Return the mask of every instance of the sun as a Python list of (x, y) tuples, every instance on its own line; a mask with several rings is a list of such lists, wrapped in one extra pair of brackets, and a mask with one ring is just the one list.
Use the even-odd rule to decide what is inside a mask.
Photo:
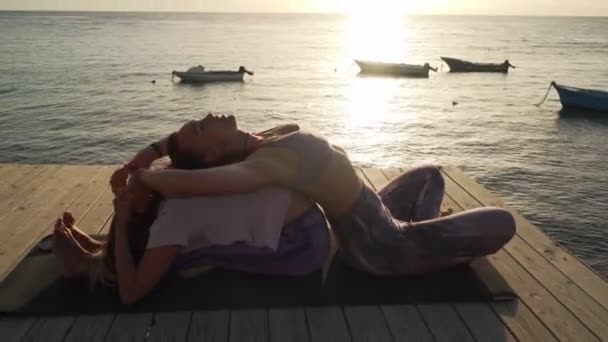
[(406, 10), (405, 1), (389, 0), (352, 0), (346, 9), (348, 15), (345, 40), (351, 59), (366, 59), (386, 61), (399, 61), (408, 56), (408, 48), (406, 44), (409, 36), (405, 16)]

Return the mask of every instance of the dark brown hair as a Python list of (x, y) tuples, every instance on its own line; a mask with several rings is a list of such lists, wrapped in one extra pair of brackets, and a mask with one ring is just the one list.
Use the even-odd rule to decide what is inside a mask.
[(188, 170), (201, 169), (211, 167), (208, 165), (203, 161), (199, 158), (192, 154), (184, 152), (183, 150), (179, 148), (177, 140), (177, 134), (178, 133), (174, 132), (169, 135), (168, 142), (168, 154), (171, 161), (172, 168)]
[(168, 137), (168, 153), (172, 166), (177, 169), (190, 170), (203, 169), (222, 166), (242, 161), (248, 156), (244, 153), (225, 157), (211, 163), (205, 161), (191, 153), (185, 152), (183, 148), (180, 147), (177, 140), (177, 133), (175, 132)]

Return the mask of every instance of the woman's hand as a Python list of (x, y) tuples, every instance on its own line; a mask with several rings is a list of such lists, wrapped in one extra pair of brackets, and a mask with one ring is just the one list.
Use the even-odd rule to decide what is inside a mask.
[(142, 174), (147, 171), (144, 169), (139, 169), (131, 174), (128, 179), (127, 186), (127, 190), (132, 196), (136, 197), (140, 195), (144, 195), (151, 192), (149, 188), (143, 183), (141, 178)]
[(160, 157), (159, 155), (152, 145), (148, 145), (148, 146), (138, 152), (133, 158), (126, 166), (133, 172), (140, 169), (145, 169), (149, 168), (154, 161)]
[(110, 179), (110, 184), (112, 192), (116, 196), (120, 196), (126, 191), (127, 187), (127, 182), (130, 172), (129, 168), (126, 166), (124, 166), (114, 171)]

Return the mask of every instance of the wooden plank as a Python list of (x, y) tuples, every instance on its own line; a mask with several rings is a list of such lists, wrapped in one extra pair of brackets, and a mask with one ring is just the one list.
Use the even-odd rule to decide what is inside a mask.
[(344, 311), (347, 321), (352, 339), (353, 342), (393, 342), (393, 340), (386, 321), (382, 312), (378, 306), (350, 306), (344, 307)]
[(319, 307), (317, 308), (306, 308), (306, 313), (310, 335), (310, 342), (350, 342), (351, 339), (342, 308), (336, 307)]
[[(107, 192), (111, 191), (108, 184), (107, 179), (113, 170), (108, 167), (100, 167), (100, 171), (97, 175), (87, 187), (85, 191), (66, 207), (66, 211), (70, 211), (76, 219), (76, 225), (80, 224), (90, 213), (91, 215), (89, 220), (83, 221), (89, 224), (87, 221), (95, 222), (99, 225), (103, 224), (90, 218), (102, 219), (98, 216), (102, 216), (104, 221), (108, 216), (103, 214), (108, 210), (104, 210), (100, 215), (92, 210), (100, 206), (100, 201)], [(58, 218), (62, 213), (57, 213)]]
[[(377, 191), (376, 186), (376, 184), (372, 183), (366, 175), (362, 169), (357, 169), (357, 172), (359, 175), (364, 184)], [(381, 182), (379, 182), (377, 183), (381, 184)], [(386, 182), (387, 182), (386, 178), (385, 181)]]
[(603, 336), (608, 336), (608, 311), (579, 287), (573, 283), (551, 263), (531, 249), (531, 247), (522, 240), (520, 243), (520, 237), (515, 237), (513, 242), (505, 248), (512, 257), (517, 260), (520, 264), (567, 308), (571, 312), (598, 337)]
[(74, 179), (78, 174), (79, 168), (64, 167), (54, 174), (48, 175), (46, 181), (38, 190), (33, 192), (22, 201), (3, 218), (0, 227), (0, 245), (5, 243), (15, 232), (15, 228), (25, 221), (36, 215), (46, 207), (49, 203), (58, 202), (71, 189), (70, 198), (76, 198), (75, 190), (70, 185), (81, 184), (83, 182), (90, 182), (99, 169), (94, 167), (88, 167), (84, 170), (85, 175), (80, 174), (80, 177), (76, 178), (78, 182), (74, 183)]
[(232, 342), (267, 342), (269, 337), (268, 332), (268, 315), (267, 310), (261, 309), (256, 309), (252, 310), (231, 310), (229, 341)]
[(155, 313), (154, 316), (153, 324), (150, 331), (149, 336), (146, 341), (153, 342), (186, 341), (188, 334), (188, 330), (192, 314), (191, 312), (168, 312), (166, 313)]
[(5, 190), (4, 185), (9, 184), (17, 178), (18, 178), (21, 165), (15, 164), (0, 164), (0, 189)]
[(488, 258), (492, 265), (496, 268), (518, 295), (521, 301), (525, 303), (553, 333), (561, 339), (572, 340), (582, 339), (586, 341), (596, 341), (599, 339), (587, 328), (553, 296), (503, 249), (494, 255)]
[(44, 186), (48, 186), (48, 183), (53, 181), (55, 176), (64, 168), (61, 166), (50, 166), (37, 173), (19, 179), (10, 185), (11, 188), (2, 193), (0, 200), (0, 221), (4, 221), (8, 215), (18, 210), (22, 210), (23, 206), (27, 203), (28, 198), (38, 195), (39, 197), (41, 194), (40, 189)]
[(100, 230), (99, 229), (99, 234), (105, 234), (105, 235), (109, 234), (109, 231), (112, 220), (112, 215), (110, 215), (110, 216), (106, 222), (104, 222), (104, 223)]
[(3, 200), (11, 196), (13, 193), (18, 192), (22, 185), (35, 178), (35, 175), (43, 171), (48, 165), (9, 165), (7, 166), (0, 167), (0, 199)]
[(530, 310), (524, 303), (519, 300), (515, 300), (490, 303), (503, 322), (509, 329), (514, 336), (516, 336), (519, 341), (530, 341), (547, 342), (558, 341), (557, 339), (538, 318)]
[(188, 337), (188, 342), (224, 342), (228, 341), (230, 321), (230, 312), (227, 310), (220, 310), (218, 311), (206, 311), (194, 312), (191, 321)]
[(115, 314), (102, 314), (98, 315), (84, 315), (76, 317), (71, 329), (65, 339), (66, 342), (103, 342), (107, 335), (115, 317)]
[[(34, 172), (39, 172), (49, 165), (43, 164), (28, 165), (18, 164), (0, 164), (0, 190), (5, 191), (10, 190), (10, 183), (11, 184), (20, 178), (22, 178), (26, 175), (30, 175)], [(5, 187), (8, 185), (9, 187)]]
[[(504, 248), (513, 261), (507, 263), (517, 263), (523, 267), (526, 273), (548, 292), (554, 295), (558, 302), (562, 304), (585, 326), (596, 336), (608, 336), (608, 311), (571, 281), (552, 264), (545, 259), (542, 255), (535, 250), (520, 237), (516, 235)], [(481, 206), (481, 203), (474, 199), (450, 178), (446, 177), (446, 188), (450, 197), (458, 196), (456, 200), (465, 210)]]
[[(608, 282), (579, 260), (566, 249), (560, 247), (537, 227), (532, 224), (519, 214), (510, 209), (514, 215), (517, 225), (518, 230), (517, 232), (528, 244), (552, 263), (573, 282), (578, 285), (594, 299), (600, 303), (604, 308), (608, 309)], [(445, 175), (464, 188), (469, 194), (483, 205), (501, 207), (509, 209), (502, 200), (492, 194), (482, 186), (467, 176), (461, 171), (453, 167), (447, 167), (443, 169)]]
[(356, 173), (358, 176), (364, 183), (369, 184), (369, 182), (362, 169), (358, 168), (355, 168)]
[(113, 216), (113, 206), (112, 201), (114, 196), (109, 186), (95, 203), (87, 214), (78, 224), (80, 229), (90, 234), (99, 234), (106, 222)]
[(33, 205), (34, 209), (34, 213), (26, 218), (23, 222), (15, 222), (12, 231), (5, 231), (4, 234), (10, 236), (0, 247), (0, 281), (2, 281), (25, 255), (41, 235), (50, 232), (52, 228), (52, 224), (58, 213), (60, 213), (75, 199), (81, 194), (92, 181), (100, 170), (99, 168), (91, 167), (73, 167), (65, 175), (71, 175), (72, 181), (73, 182), (56, 187), (55, 192), (49, 192), (46, 198), (40, 199), (38, 203)]
[(440, 342), (445, 341), (453, 342), (460, 341), (466, 341), (471, 342), (475, 340), (455, 311), (452, 306), (445, 304), (426, 304), (422, 305), (417, 305), (424, 320), (427, 324), (436, 341)]
[(141, 341), (145, 341), (152, 323), (153, 313), (138, 313), (134, 314), (130, 313), (126, 314), (118, 314), (113, 322), (105, 341), (118, 342), (129, 341), (134, 342)]
[(382, 308), (390, 330), (394, 338), (395, 342), (405, 342), (409, 341), (428, 342), (432, 342), (433, 338), (425, 323), (417, 309), (414, 305), (393, 305), (389, 306), (382, 306)]
[[(503, 322), (520, 341), (556, 341), (555, 337), (540, 320), (539, 318), (534, 315), (526, 305), (522, 302), (517, 305), (518, 301), (511, 302), (495, 302), (491, 304), (497, 314)], [(462, 208), (450, 197), (446, 195), (442, 206), (453, 209), (455, 213), (462, 211)]]
[(392, 177), (391, 178), (387, 178), (385, 174), (380, 169), (372, 168), (363, 168), (363, 172), (370, 183), (374, 184), (374, 185), (377, 191), (383, 188), (389, 181)]
[(304, 308), (290, 308), (286, 309), (269, 309), (269, 341), (294, 342), (308, 342), (310, 339), (306, 319), (306, 314)]
[(22, 341), (25, 335), (29, 332), (36, 322), (38, 318), (30, 317), (12, 317), (4, 316), (0, 321), (0, 335), (3, 342), (15, 342)]
[[(114, 197), (110, 187), (108, 186), (102, 195), (96, 202), (85, 217), (78, 224), (80, 229), (89, 234), (108, 234), (109, 226), (113, 213), (113, 206), (112, 201)], [(109, 166), (113, 172), (116, 166)], [(106, 182), (109, 183), (109, 176)]]
[(63, 341), (67, 333), (74, 321), (74, 316), (60, 316), (58, 317), (44, 317), (39, 319), (25, 337), (23, 341), (30, 342), (46, 342)]
[(503, 324), (493, 311), (491, 307), (486, 303), (459, 303), (454, 306), (457, 312), (465, 323), (477, 341), (518, 341)]

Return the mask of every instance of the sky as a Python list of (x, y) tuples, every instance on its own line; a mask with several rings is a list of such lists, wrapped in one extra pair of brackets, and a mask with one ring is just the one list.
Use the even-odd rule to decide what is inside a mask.
[(19, 10), (106, 11), (214, 12), (333, 12), (352, 13), (385, 12), (408, 14), (477, 14), (500, 15), (551, 15), (574, 16), (608, 16), (608, 0), (0, 0), (0, 10)]

